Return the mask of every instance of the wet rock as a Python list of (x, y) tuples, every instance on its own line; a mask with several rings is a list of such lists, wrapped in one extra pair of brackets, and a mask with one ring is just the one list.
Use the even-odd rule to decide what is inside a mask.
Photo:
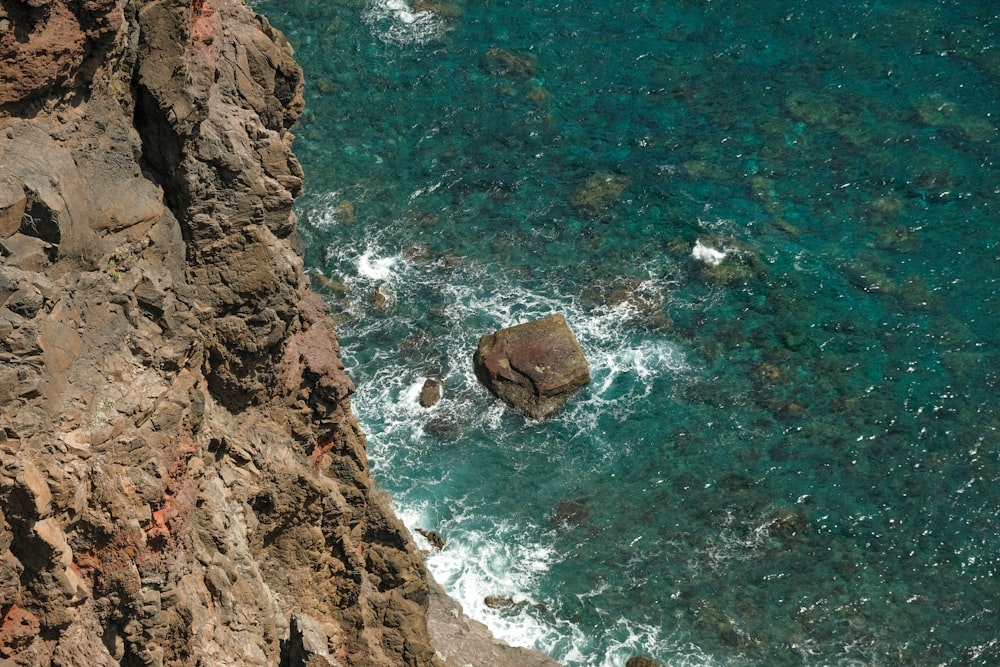
[(309, 274), (313, 280), (317, 290), (341, 297), (345, 296), (348, 292), (349, 288), (347, 284), (340, 280), (328, 277), (321, 273), (313, 272)]
[(369, 303), (376, 312), (383, 314), (387, 314), (393, 311), (396, 305), (397, 298), (394, 290), (387, 284), (381, 284), (371, 291), (369, 298)]
[(662, 667), (661, 663), (655, 661), (650, 658), (643, 656), (635, 656), (626, 661), (626, 667)]
[(440, 412), (430, 419), (429, 419), (425, 427), (426, 432), (445, 441), (455, 441), (462, 437), (464, 430), (464, 424), (455, 416)]
[(590, 382), (589, 366), (581, 348), (562, 314), (554, 314), (541, 319), (507, 328), (482, 336), (473, 357), (476, 376), (493, 394), (533, 419), (543, 419), (564, 404), (571, 394)]
[(625, 305), (627, 316), (634, 316), (650, 327), (661, 330), (672, 329), (672, 321), (664, 309), (665, 303), (665, 296), (661, 288), (652, 281), (636, 278), (627, 278), (617, 277), (610, 280), (599, 280), (594, 282), (584, 294), (587, 304), (613, 308)]
[(424, 537), (431, 544), (432, 548), (439, 550), (443, 549), (445, 545), (445, 542), (442, 536), (438, 532), (430, 530), (426, 530), (418, 528), (416, 532)]
[(439, 380), (431, 378), (427, 378), (424, 383), (419, 396), (419, 404), (425, 408), (429, 408), (435, 405), (441, 399), (442, 393), (442, 384)]
[(413, 243), (405, 246), (402, 251), (402, 256), (405, 261), (419, 265), (427, 265), (432, 259), (431, 251), (429, 247), (426, 243)]
[(558, 667), (558, 663), (548, 656), (528, 649), (512, 647), (491, 637), (486, 627), (464, 615), (460, 606), (445, 595), (439, 585), (431, 583), (430, 610), (428, 622), (431, 633), (439, 639), (437, 655), (444, 667), (465, 667), (469, 665), (494, 665), (498, 667)]
[(431, 1), (425, 0), (415, 0), (412, 4), (412, 8), (414, 12), (430, 12), (440, 17), (448, 19), (457, 19), (462, 17), (464, 13), (463, 9), (460, 5), (449, 2), (445, 2), (438, 0)]
[(508, 596), (496, 595), (491, 595), (484, 598), (484, 604), (491, 609), (509, 611), (515, 609), (519, 604), (512, 598)]

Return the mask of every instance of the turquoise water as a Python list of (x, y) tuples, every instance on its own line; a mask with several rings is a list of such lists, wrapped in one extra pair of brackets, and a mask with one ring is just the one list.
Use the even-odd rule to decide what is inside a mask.
[[(440, 531), (448, 545), (428, 559), (433, 573), (470, 612), (511, 643), (535, 646), (569, 665), (620, 665), (637, 653), (671, 665), (1000, 665), (1000, 400), (1000, 262), (998, 132), (1000, 121), (1000, 10), (992, 2), (901, 0), (866, 2), (651, 0), (407, 5), (401, 0), (262, 0), (254, 4), (288, 35), (307, 74), (307, 108), (294, 145), (307, 174), (307, 193), (298, 203), (309, 268), (335, 309), (374, 472), (410, 527)], [(474, 379), (470, 357), (480, 334), (556, 311), (564, 312), (590, 360), (594, 381), (549, 421), (534, 423), (502, 407)], [(427, 411), (416, 400), (426, 377), (444, 377), (444, 400)], [(510, 597), (513, 607), (490, 609), (486, 595)]]

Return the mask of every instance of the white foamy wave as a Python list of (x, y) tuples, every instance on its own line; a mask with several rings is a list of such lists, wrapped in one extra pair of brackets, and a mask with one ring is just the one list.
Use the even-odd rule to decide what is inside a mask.
[(362, 19), (383, 42), (394, 45), (423, 44), (439, 38), (444, 30), (445, 24), (435, 12), (423, 10), (415, 12), (406, 0), (374, 0), (368, 4)]
[(729, 254), (726, 250), (719, 250), (702, 244), (699, 238), (696, 242), (691, 254), (696, 261), (702, 262), (711, 266), (717, 266), (721, 264)]
[(584, 664), (599, 664), (603, 667), (617, 667), (625, 664), (629, 658), (637, 655), (658, 656), (670, 655), (670, 667), (716, 667), (720, 664), (694, 644), (683, 642), (660, 626), (648, 624), (631, 622), (626, 619), (619, 619), (608, 634), (615, 639), (609, 639), (607, 654), (602, 663), (584, 662)]
[[(475, 501), (464, 499), (455, 503), (458, 512), (454, 517), (440, 524), (435, 522), (434, 511), (426, 502), (400, 503), (398, 514), (409, 527), (433, 526), (447, 537), (444, 549), (429, 553), (427, 564), (434, 577), (463, 608), (466, 614), (488, 625), (495, 635), (512, 645), (539, 648), (545, 648), (565, 637), (565, 627), (555, 632), (551, 622), (541, 619), (538, 612), (545, 602), (537, 597), (538, 581), (549, 569), (556, 557), (552, 548), (527, 536), (538, 533), (537, 527), (506, 521), (483, 521), (482, 511), (474, 507)], [(486, 604), (488, 595), (510, 599), (514, 607), (500, 611)], [(430, 545), (420, 536), (417, 543), (426, 549)]]
[[(468, 490), (484, 484), (467, 476), (480, 473), (470, 461), (495, 457), (516, 472), (559, 438), (577, 438), (581, 447), (594, 448), (596, 466), (622, 453), (621, 443), (610, 434), (604, 419), (624, 420), (660, 385), (688, 369), (680, 347), (643, 319), (664, 306), (668, 287), (652, 277), (636, 285), (627, 299), (607, 306), (587, 306), (578, 294), (494, 270), (488, 263), (472, 260), (451, 264), (426, 257), (412, 259), (384, 240), (387, 234), (374, 232), (362, 241), (329, 245), (327, 261), (350, 287), (346, 321), (340, 325), (344, 360), (358, 388), (351, 401), (366, 434), (372, 470), (381, 485), (393, 491), (395, 508), (409, 529), (437, 530), (446, 538), (446, 548), (430, 553), (427, 567), (470, 616), (510, 643), (546, 651), (562, 663), (575, 666), (622, 665), (631, 654), (683, 656), (678, 665), (708, 665), (655, 628), (617, 623), (600, 631), (608, 636), (588, 636), (573, 619), (559, 615), (560, 601), (546, 598), (543, 591), (552, 587), (550, 568), (560, 560), (543, 525), (543, 512), (498, 511), (496, 495)], [(488, 394), (475, 375), (470, 358), (480, 335), (554, 313), (563, 312), (590, 362), (593, 382), (546, 422), (527, 421)], [(430, 368), (444, 377), (445, 396), (432, 409), (421, 408), (418, 398)], [(365, 294), (386, 285), (398, 299), (394, 309), (374, 314), (366, 307)], [(488, 595), (510, 597), (516, 609), (497, 610), (484, 603)], [(416, 534), (420, 546), (430, 547)], [(560, 456), (554, 448), (546, 456)]]
[(318, 230), (325, 230), (344, 223), (345, 219), (344, 210), (337, 205), (344, 201), (344, 193), (335, 191), (311, 195), (309, 199), (308, 226), (300, 226), (300, 231), (307, 231), (309, 226)]
[[(670, 656), (671, 667), (715, 667), (719, 665), (697, 646), (682, 641), (664, 627), (618, 619), (606, 631), (606, 636), (590, 636), (572, 620), (553, 615), (551, 609), (559, 604), (537, 596), (537, 582), (558, 558), (552, 549), (525, 537), (525, 526), (511, 522), (495, 523), (487, 530), (469, 530), (460, 516), (440, 528), (448, 537), (444, 550), (430, 553), (427, 563), (433, 575), (460, 604), (468, 615), (486, 624), (494, 635), (512, 645), (533, 648), (553, 656), (559, 663), (572, 666), (619, 667), (635, 655)], [(407, 525), (418, 526), (428, 525), (430, 511), (424, 506), (400, 507), (399, 514)], [(501, 610), (490, 608), (484, 601), (492, 594), (509, 598), (514, 604), (513, 608)], [(431, 546), (418, 536), (418, 543), (425, 548)], [(479, 517), (468, 517), (477, 523)]]
[(395, 275), (394, 268), (400, 258), (397, 256), (390, 256), (376, 257), (376, 248), (367, 248), (358, 258), (356, 263), (358, 275), (364, 278), (372, 280), (391, 282)]

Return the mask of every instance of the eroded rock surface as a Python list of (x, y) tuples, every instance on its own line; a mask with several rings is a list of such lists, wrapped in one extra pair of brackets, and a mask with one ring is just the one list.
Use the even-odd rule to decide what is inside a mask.
[(303, 184), (288, 130), (302, 109), (302, 75), (280, 33), (235, 0), (0, 0), (0, 663), (7, 665), (276, 665), (293, 658), (310, 665), (439, 665), (428, 628), (429, 578), (414, 543), (370, 478), (364, 438), (351, 411), (352, 382), (345, 376), (328, 306), (309, 290), (295, 242), (293, 203)]
[(489, 390), (507, 403), (534, 419), (542, 419), (558, 409), (574, 392), (590, 382), (589, 366), (581, 348), (562, 314), (554, 314), (541, 319), (507, 328), (481, 337), (473, 358), (476, 375)]

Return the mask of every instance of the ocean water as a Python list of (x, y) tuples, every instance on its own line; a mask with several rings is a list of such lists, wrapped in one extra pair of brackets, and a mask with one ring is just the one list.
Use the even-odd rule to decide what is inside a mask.
[[(410, 527), (439, 531), (447, 546), (429, 556), (429, 568), (466, 610), (511, 643), (539, 648), (569, 666), (622, 665), (635, 654), (669, 665), (1000, 665), (1000, 297), (1000, 7), (987, 0), (897, 0), (840, 2), (708, 0), (555, 1), (257, 0), (254, 6), (287, 34), (307, 75), (307, 109), (295, 133), (308, 188), (298, 204), (309, 269), (335, 310), (374, 473)], [(470, 360), (479, 335), (553, 312), (563, 312), (590, 360), (593, 381), (547, 422), (529, 421), (495, 401), (475, 380)], [(444, 398), (428, 410), (416, 400), (427, 377), (443, 378)], [(486, 605), (487, 595), (508, 599), (504, 609)]]

